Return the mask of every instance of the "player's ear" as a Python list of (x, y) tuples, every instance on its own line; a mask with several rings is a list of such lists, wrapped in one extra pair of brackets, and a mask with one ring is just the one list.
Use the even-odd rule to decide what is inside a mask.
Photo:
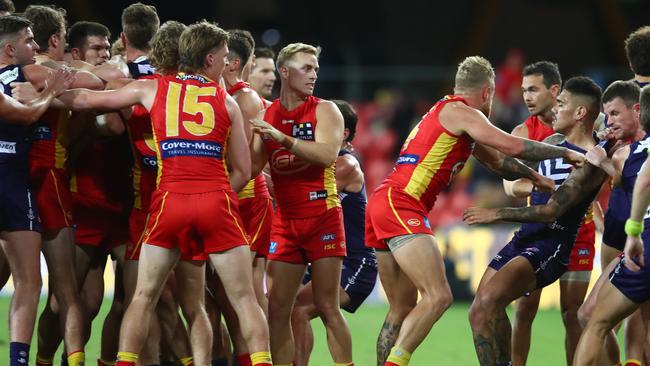
[(554, 98), (556, 98), (559, 94), (561, 90), (560, 86), (557, 84), (553, 84), (552, 86), (551, 84), (550, 90), (553, 97)]
[(574, 119), (577, 121), (579, 121), (586, 117), (586, 116), (588, 113), (588, 109), (584, 106), (581, 105), (577, 107), (576, 108), (574, 112)]
[(70, 53), (71, 55), (73, 60), (82, 60), (81, 55), (80, 49), (78, 48), (72, 48), (70, 49)]
[(125, 48), (128, 43), (127, 39), (123, 31), (122, 33), (121, 31), (120, 36), (120, 37), (124, 46), (125, 46)]
[(632, 107), (632, 109), (638, 117), (640, 114), (640, 103), (635, 103)]

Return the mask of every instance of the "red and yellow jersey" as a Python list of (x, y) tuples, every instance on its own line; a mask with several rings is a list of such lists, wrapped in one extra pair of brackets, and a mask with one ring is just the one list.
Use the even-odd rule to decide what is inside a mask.
[(469, 135), (465, 134), (458, 136), (445, 129), (439, 121), (439, 113), (446, 104), (452, 102), (461, 102), (467, 104), (463, 98), (453, 96), (446, 96), (435, 104), (410, 133), (403, 145), (399, 157), (392, 173), (385, 179), (385, 184), (402, 190), (418, 201), (426, 212), (430, 211), (434, 205), (437, 195), (449, 185), (454, 177), (463, 167), (466, 161), (473, 152), (474, 142)]
[(189, 194), (231, 189), (226, 162), (227, 142), (231, 127), (231, 122), (225, 105), (226, 91), (215, 82), (199, 75), (179, 73), (175, 76), (166, 76), (158, 78), (157, 93), (150, 112), (157, 156), (158, 170), (157, 187), (166, 191)]
[[(274, 195), (279, 215), (284, 218), (307, 218), (321, 215), (328, 210), (335, 207), (340, 207), (340, 200), (337, 192), (334, 163), (327, 167), (316, 166), (303, 161), (287, 149), (273, 140), (264, 138), (264, 144), (268, 154), (274, 190)], [(306, 141), (315, 141), (316, 126), (318, 122), (316, 118), (316, 109), (321, 100), (311, 95), (302, 105), (291, 111), (285, 109), (278, 99), (266, 109), (264, 120), (285, 134)]]
[[(240, 200), (252, 198), (262, 198), (264, 199), (271, 198), (266, 182), (264, 175), (261, 171), (256, 177), (250, 180), (242, 190), (238, 193), (238, 197)], [(232, 96), (239, 91), (245, 88), (250, 88), (249, 84), (245, 82), (238, 82), (229, 89), (228, 88), (228, 93)], [(260, 97), (263, 105), (264, 103), (264, 99)]]
[(116, 213), (126, 213), (130, 209), (132, 201), (131, 176), (132, 156), (128, 140), (125, 135), (110, 137), (95, 140), (85, 148), (76, 161), (71, 173), (70, 190), (73, 194), (73, 204), (90, 208), (105, 210)]
[(543, 141), (547, 137), (552, 135), (555, 133), (552, 127), (545, 124), (535, 115), (530, 115), (524, 122), (524, 123), (528, 130), (528, 139), (536, 141)]
[[(131, 116), (126, 123), (127, 130), (130, 138), (134, 161), (132, 175), (132, 182), (134, 194), (134, 201), (133, 206), (135, 209), (148, 210), (152, 194), (156, 187), (157, 170), (158, 168), (155, 144), (153, 137), (149, 112), (141, 105), (135, 105)], [(155, 74), (141, 77), (143, 79), (155, 79), (161, 77), (161, 75)]]
[(57, 168), (64, 168), (67, 155), (67, 150), (63, 138), (65, 131), (67, 119), (70, 117), (70, 110), (58, 109), (49, 108), (43, 115), (39, 121), (35, 124), (32, 136), (32, 144), (29, 153), (30, 167)]

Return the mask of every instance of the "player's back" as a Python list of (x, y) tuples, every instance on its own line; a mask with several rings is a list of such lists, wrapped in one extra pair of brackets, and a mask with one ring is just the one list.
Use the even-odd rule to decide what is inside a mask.
[[(285, 218), (304, 218), (317, 216), (332, 208), (340, 207), (340, 202), (336, 188), (335, 164), (325, 167), (310, 164), (302, 160), (287, 149), (270, 139), (264, 139), (265, 146), (268, 152), (276, 202), (279, 215)], [(317, 121), (316, 116), (316, 109), (321, 100), (311, 95), (302, 105), (291, 111), (286, 110), (281, 104), (279, 99), (266, 109), (263, 119), (285, 134), (306, 141), (315, 141)]]
[(385, 182), (390, 186), (401, 189), (406, 193), (418, 201), (426, 212), (430, 211), (435, 202), (437, 194), (449, 186), (453, 178), (463, 167), (466, 161), (473, 152), (474, 142), (469, 135), (465, 134), (458, 136), (446, 130), (439, 121), (439, 113), (446, 104), (456, 102), (466, 103), (464, 99), (456, 96), (446, 96), (437, 102), (413, 129), (404, 143), (394, 169)]
[(147, 56), (141, 56), (136, 59), (132, 61), (127, 62), (127, 66), (130, 74), (133, 79), (140, 79), (141, 77), (153, 75), (155, 72), (155, 68), (151, 65), (149, 60)]
[(179, 73), (178, 75), (159, 77), (157, 93), (150, 112), (154, 137), (156, 143), (158, 166), (158, 188), (167, 191), (182, 193), (198, 193), (231, 189), (225, 159), (231, 123), (225, 104), (226, 92), (219, 84), (199, 75)]

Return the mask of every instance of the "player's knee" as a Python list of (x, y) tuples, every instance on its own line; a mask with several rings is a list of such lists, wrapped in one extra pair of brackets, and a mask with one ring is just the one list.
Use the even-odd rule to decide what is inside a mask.
[(339, 304), (334, 301), (323, 301), (319, 302), (315, 302), (316, 307), (320, 315), (324, 319), (328, 319), (336, 317), (341, 316)]
[(593, 310), (593, 306), (590, 306), (592, 305), (588, 303), (584, 303), (578, 308), (577, 313), (577, 315), (579, 323), (584, 327), (586, 326), (591, 316)]
[(469, 315), (469, 319), (472, 326), (483, 323), (487, 319), (488, 315), (492, 309), (493, 303), (490, 295), (488, 294), (477, 293), (477, 294), (470, 308)]
[(41, 276), (34, 276), (14, 277), (14, 287), (16, 292), (21, 292), (25, 294), (33, 294), (40, 295), (43, 284)]
[(578, 313), (580, 306), (577, 304), (568, 304), (570, 305), (563, 306), (562, 309), (562, 318), (565, 325), (571, 325), (577, 322), (578, 320)]

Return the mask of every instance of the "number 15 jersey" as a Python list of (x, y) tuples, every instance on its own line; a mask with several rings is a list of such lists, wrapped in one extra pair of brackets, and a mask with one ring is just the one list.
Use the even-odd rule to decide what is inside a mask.
[(189, 194), (231, 189), (225, 159), (227, 141), (231, 127), (231, 122), (225, 105), (226, 91), (214, 81), (199, 75), (179, 73), (177, 76), (159, 77), (157, 93), (150, 112), (157, 153), (158, 166), (157, 187), (165, 191)]

